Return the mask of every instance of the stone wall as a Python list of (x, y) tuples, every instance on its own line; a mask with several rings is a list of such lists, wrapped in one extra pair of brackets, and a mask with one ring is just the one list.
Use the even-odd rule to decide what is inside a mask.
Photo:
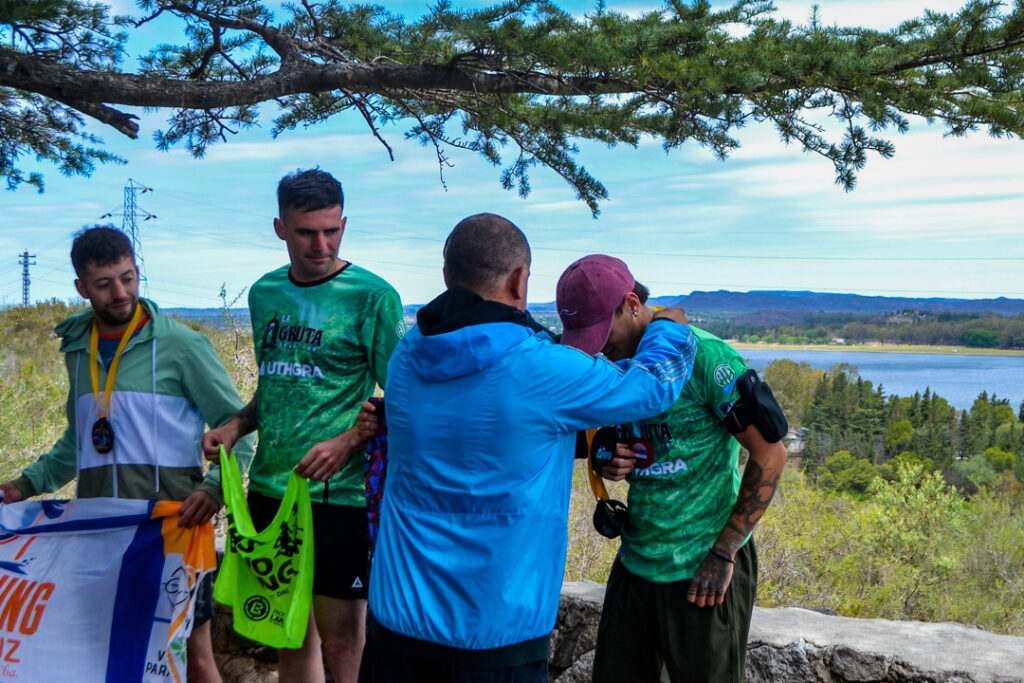
[[(844, 618), (798, 608), (767, 609), (755, 608), (748, 645), (746, 683), (1024, 683), (1024, 638), (1002, 636), (962, 625)], [(557, 683), (589, 683), (604, 586), (590, 582), (564, 584), (558, 619), (552, 638), (551, 676)], [(229, 608), (218, 605), (214, 623), (214, 648), (225, 683), (263, 683), (277, 680), (274, 652), (233, 634)]]
[[(877, 682), (952, 683), (1024, 683), (1024, 638), (997, 635), (977, 628), (947, 623), (898, 622), (876, 619), (850, 619), (797, 608), (768, 609), (755, 608), (748, 642), (746, 683), (873, 683)], [(558, 622), (553, 638), (551, 663), (552, 679), (562, 683), (589, 683), (604, 586), (590, 582), (564, 584)]]

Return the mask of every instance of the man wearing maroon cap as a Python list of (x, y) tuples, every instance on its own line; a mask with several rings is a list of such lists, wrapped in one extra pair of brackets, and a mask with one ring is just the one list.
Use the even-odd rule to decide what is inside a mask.
[(360, 673), (361, 683), (393, 683), (431, 681), (546, 683), (551, 632), (556, 620), (567, 545), (568, 503), (573, 471), (573, 449), (578, 431), (603, 424), (628, 412), (630, 420), (672, 406), (689, 377), (695, 343), (689, 328), (675, 323), (671, 311), (650, 325), (631, 368), (623, 371), (608, 362), (556, 344), (525, 312), (531, 254), (525, 234), (504, 217), (486, 213), (465, 217), (450, 233), (443, 250), (446, 291), (418, 311), (416, 325), (402, 338), (390, 360), (386, 384), (389, 462), (369, 590), (367, 637)]
[[(593, 682), (658, 681), (663, 669), (674, 683), (685, 681), (741, 683), (743, 676), (746, 642), (757, 582), (757, 559), (751, 532), (772, 498), (787, 457), (781, 439), (788, 427), (770, 390), (731, 347), (709, 333), (691, 326), (697, 344), (692, 377), (673, 406), (663, 414), (618, 426), (619, 443), (614, 458), (600, 472), (606, 479), (629, 479), (628, 514), (622, 530), (622, 545), (610, 575), (598, 635)], [(561, 342), (617, 362), (631, 357), (654, 314), (646, 305), (648, 289), (636, 282), (623, 261), (604, 255), (590, 255), (570, 265), (558, 282), (557, 305), (564, 329)], [(750, 453), (741, 481), (738, 463), (740, 445)]]

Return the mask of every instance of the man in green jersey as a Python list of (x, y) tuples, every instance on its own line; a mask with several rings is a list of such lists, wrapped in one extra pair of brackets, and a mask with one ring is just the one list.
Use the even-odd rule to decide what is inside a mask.
[[(756, 594), (757, 559), (751, 532), (772, 498), (788, 454), (781, 440), (788, 426), (771, 392), (733, 349), (713, 335), (691, 326), (697, 345), (692, 378), (669, 411), (642, 421), (617, 426), (619, 443), (614, 456), (600, 473), (611, 480), (629, 479), (628, 514), (622, 530), (622, 545), (610, 575), (598, 635), (593, 678), (594, 682), (655, 681), (665, 672), (672, 682), (742, 682), (751, 612)], [(632, 357), (653, 313), (646, 305), (648, 289), (635, 281), (622, 260), (593, 254), (570, 265), (558, 283), (557, 304), (564, 328), (562, 343), (617, 361)], [(750, 454), (741, 478), (737, 461), (741, 445)]]
[(302, 649), (278, 649), (280, 680), (305, 683), (324, 681), (323, 657), (327, 660), (335, 682), (355, 682), (364, 642), (369, 545), (362, 458), (350, 457), (364, 442), (353, 426), (361, 405), (385, 379), (389, 357), (404, 330), (400, 297), (385, 280), (337, 256), (347, 219), (343, 217), (343, 194), (339, 182), (323, 170), (313, 169), (284, 176), (278, 187), (279, 217), (273, 222), (277, 236), (287, 244), (289, 264), (265, 275), (250, 288), (249, 305), (259, 377), (255, 397), (229, 423), (204, 435), (203, 446), (208, 457), (216, 458), (220, 444), (229, 449), (240, 436), (258, 429), (260, 442), (250, 471), (249, 504), (257, 528), (265, 527), (276, 513), (292, 470), (309, 479), (313, 508), (315, 563), (311, 623)]

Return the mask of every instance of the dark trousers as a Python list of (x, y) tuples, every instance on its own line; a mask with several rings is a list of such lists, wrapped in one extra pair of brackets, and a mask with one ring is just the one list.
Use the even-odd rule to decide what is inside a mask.
[(382, 648), (374, 641), (372, 632), (368, 629), (359, 676), (358, 683), (549, 683), (547, 660), (536, 661), (509, 667), (487, 670), (477, 670), (465, 668), (451, 662), (437, 661), (428, 658), (400, 653)]
[(654, 583), (631, 574), (617, 558), (612, 568), (599, 627), (593, 678), (593, 683), (655, 683), (666, 680), (676, 683), (742, 683), (747, 640), (757, 584), (757, 556), (752, 538), (737, 554), (733, 577), (722, 605), (699, 608), (685, 600), (690, 580), (668, 583)]

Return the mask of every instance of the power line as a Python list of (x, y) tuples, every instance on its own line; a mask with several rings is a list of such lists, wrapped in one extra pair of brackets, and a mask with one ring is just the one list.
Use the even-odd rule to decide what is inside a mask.
[[(137, 265), (139, 269), (140, 280), (145, 292), (149, 292), (147, 286), (141, 240), (138, 233), (138, 219), (140, 215), (144, 222), (158, 217), (139, 207), (137, 203), (137, 196), (154, 190), (137, 182), (130, 178), (124, 188), (124, 197), (123, 208), (120, 214), (122, 218), (122, 229), (130, 238)], [(101, 219), (118, 215), (117, 213), (107, 213), (100, 217)]]
[[(672, 258), (737, 260), (782, 261), (871, 262), (1009, 262), (1024, 261), (1024, 256), (971, 257), (959, 256), (954, 257), (878, 256), (804, 256), (784, 254), (774, 255), (711, 254), (707, 253), (658, 251), (653, 254), (649, 251), (626, 251), (615, 249), (614, 254), (628, 256), (664, 256)], [(579, 248), (566, 248), (531, 246), (532, 251), (542, 251), (580, 253)]]
[[(659, 250), (654, 255), (649, 251), (627, 251), (616, 249), (613, 254), (627, 256), (662, 256), (680, 258), (735, 260), (798, 261), (903, 262), (1009, 262), (1024, 261), (1024, 256), (984, 256), (978, 257), (962, 256), (805, 256), (788, 254), (772, 255), (747, 255), (731, 253), (674, 252)], [(389, 233), (388, 238), (392, 241), (416, 241), (443, 244), (445, 237), (427, 237), (405, 233)], [(535, 243), (531, 245), (531, 250), (537, 252), (582, 253), (579, 248), (543, 246)]]

